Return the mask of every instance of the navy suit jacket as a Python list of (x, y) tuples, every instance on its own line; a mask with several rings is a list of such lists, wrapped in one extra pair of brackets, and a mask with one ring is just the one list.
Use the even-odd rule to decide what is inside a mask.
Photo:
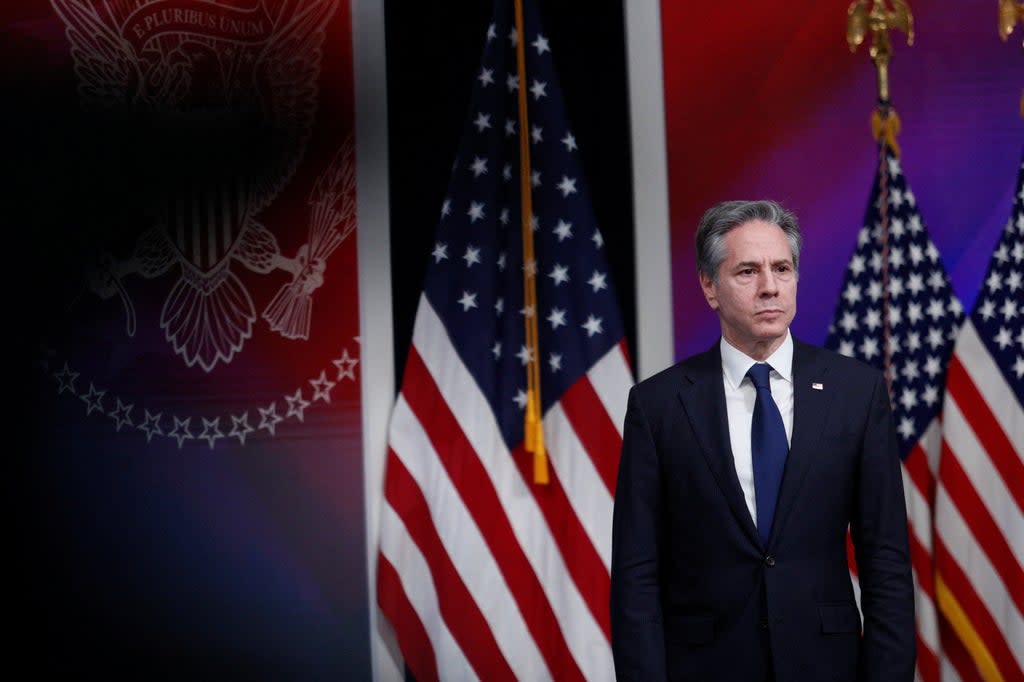
[[(629, 395), (614, 510), (611, 585), (612, 644), (618, 680), (726, 682), (912, 681), (915, 657), (914, 604), (905, 506), (895, 427), (882, 373), (864, 363), (793, 340), (794, 413), (791, 442), (770, 539), (763, 547), (743, 497), (731, 451), (719, 344), (634, 386)], [(855, 546), (864, 622), (862, 628), (847, 564), (846, 531), (849, 526)]]

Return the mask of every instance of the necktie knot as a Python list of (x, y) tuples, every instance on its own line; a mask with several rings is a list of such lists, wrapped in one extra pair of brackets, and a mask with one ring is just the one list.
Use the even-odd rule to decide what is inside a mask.
[(756, 363), (748, 370), (747, 374), (757, 389), (767, 388), (770, 392), (770, 376), (771, 366), (766, 363)]

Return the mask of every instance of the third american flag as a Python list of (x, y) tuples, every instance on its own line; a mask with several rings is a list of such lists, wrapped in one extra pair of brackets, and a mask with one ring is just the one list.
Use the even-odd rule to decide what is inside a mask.
[(1024, 159), (1020, 165), (1011, 215), (995, 247), (972, 313), (959, 333), (949, 369), (943, 415), (943, 442), (935, 504), (935, 553), (937, 602), (948, 626), (942, 640), (950, 663), (962, 679), (1024, 680), (1024, 309)]

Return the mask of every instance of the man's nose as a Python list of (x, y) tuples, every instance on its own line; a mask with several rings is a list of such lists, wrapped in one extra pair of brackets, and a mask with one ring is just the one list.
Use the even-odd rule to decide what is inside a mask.
[(778, 285), (776, 273), (770, 269), (766, 269), (761, 272), (759, 286), (759, 294), (766, 297), (776, 295), (778, 292)]

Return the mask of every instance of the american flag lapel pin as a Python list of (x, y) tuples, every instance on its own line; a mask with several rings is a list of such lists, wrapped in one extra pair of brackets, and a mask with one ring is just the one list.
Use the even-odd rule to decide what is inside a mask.
[(815, 382), (813, 383), (812, 384), (812, 389), (817, 390), (823, 390), (823, 383)]

